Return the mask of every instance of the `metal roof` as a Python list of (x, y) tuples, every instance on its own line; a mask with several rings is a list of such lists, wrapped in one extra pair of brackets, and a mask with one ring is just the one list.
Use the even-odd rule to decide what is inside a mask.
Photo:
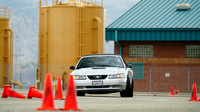
[[(110, 25), (106, 28), (106, 40), (125, 41), (200, 41), (200, 0), (141, 0), (139, 3), (134, 6), (123, 15)], [(177, 6), (182, 6), (178, 9), (177, 11)], [(184, 7), (184, 4), (186, 4), (186, 7)], [(183, 8), (185, 10), (179, 10)]]
[[(139, 3), (134, 6), (119, 18), (107, 27), (107, 29), (114, 28), (163, 28), (200, 28), (200, 0), (141, 0)], [(177, 4), (188, 4), (190, 5), (190, 9), (186, 10), (177, 10), (176, 7)]]
[(128, 29), (106, 29), (106, 40), (123, 41), (200, 41), (200, 29), (154, 29), (146, 30)]

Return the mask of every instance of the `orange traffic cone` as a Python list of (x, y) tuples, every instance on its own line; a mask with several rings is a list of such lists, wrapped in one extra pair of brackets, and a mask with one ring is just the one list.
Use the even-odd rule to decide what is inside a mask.
[(42, 101), (41, 108), (36, 108), (36, 110), (56, 110), (54, 107), (53, 95), (52, 90), (52, 89), (51, 74), (47, 73), (46, 75), (44, 87)]
[(62, 95), (62, 88), (61, 79), (62, 78), (58, 77), (56, 91), (54, 100), (55, 99), (59, 99), (64, 100), (63, 96)]
[(5, 85), (4, 88), (2, 95), (2, 98), (12, 97), (25, 99), (25, 96), (13, 90), (12, 90), (10, 85)]
[(175, 95), (175, 93), (173, 91), (173, 86), (171, 86), (171, 91), (169, 95)]
[(196, 83), (193, 83), (193, 89), (191, 97), (192, 98), (188, 100), (190, 101), (198, 101), (197, 98), (197, 94)]
[(42, 93), (39, 91), (35, 90), (35, 86), (30, 86), (29, 91), (27, 97), (27, 99), (31, 99), (33, 98), (31, 97), (42, 98)]
[(68, 82), (68, 84), (67, 91), (65, 103), (64, 108), (60, 109), (63, 110), (79, 110), (79, 111), (83, 109), (79, 109), (77, 106), (76, 93), (75, 87), (74, 80), (72, 75), (71, 74)]

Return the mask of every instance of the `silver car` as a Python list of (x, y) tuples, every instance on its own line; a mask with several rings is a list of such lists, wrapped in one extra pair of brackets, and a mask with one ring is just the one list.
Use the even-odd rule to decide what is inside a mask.
[(79, 96), (85, 96), (85, 93), (91, 93), (100, 94), (107, 93), (120, 92), (120, 96), (123, 97), (133, 97), (133, 90), (134, 86), (133, 77), (133, 71), (131, 70), (132, 66), (125, 63), (123, 59), (120, 55), (118, 55), (96, 54), (98, 55), (87, 55), (82, 57), (79, 61), (76, 66), (72, 66), (69, 68), (73, 70), (74, 71), (70, 74), (73, 75), (76, 87), (78, 97)]

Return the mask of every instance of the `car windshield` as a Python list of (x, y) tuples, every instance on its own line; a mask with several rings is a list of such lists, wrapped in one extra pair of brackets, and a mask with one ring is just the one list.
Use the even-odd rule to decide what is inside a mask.
[(81, 68), (90, 67), (118, 67), (123, 68), (124, 66), (122, 61), (120, 57), (114, 56), (99, 56), (95, 57), (88, 57), (82, 58), (79, 62), (77, 66), (77, 69)]

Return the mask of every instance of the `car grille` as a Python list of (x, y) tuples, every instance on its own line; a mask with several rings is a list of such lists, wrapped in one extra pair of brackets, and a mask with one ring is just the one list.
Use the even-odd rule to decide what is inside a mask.
[(109, 88), (111, 86), (86, 86), (86, 88)]
[(91, 75), (93, 76), (89, 76), (87, 77), (91, 80), (93, 80), (106, 79), (108, 75)]

